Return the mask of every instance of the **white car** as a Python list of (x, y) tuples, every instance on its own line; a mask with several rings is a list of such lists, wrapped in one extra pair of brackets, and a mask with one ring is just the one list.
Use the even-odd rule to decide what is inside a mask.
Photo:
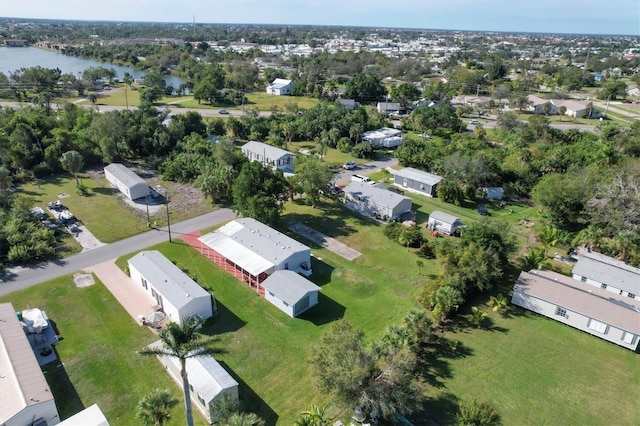
[(469, 123), (469, 124), (474, 125), (478, 125), (481, 123), (477, 120), (473, 119), (474, 120), (470, 120)]
[(343, 168), (347, 170), (351, 170), (356, 168), (356, 162), (354, 161), (347, 161), (343, 166)]

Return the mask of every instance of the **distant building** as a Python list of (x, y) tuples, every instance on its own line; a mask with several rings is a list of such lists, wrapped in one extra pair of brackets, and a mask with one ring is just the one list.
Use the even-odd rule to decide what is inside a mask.
[(280, 148), (260, 142), (254, 141), (250, 141), (242, 146), (241, 149), (242, 153), (251, 161), (257, 161), (262, 163), (262, 164), (284, 172), (292, 173), (294, 169), (295, 154)]
[(353, 99), (348, 99), (338, 98), (337, 97), (336, 102), (340, 104), (344, 107), (350, 110), (355, 110), (358, 106), (360, 104)]
[(346, 207), (358, 212), (363, 215), (385, 221), (399, 220), (404, 213), (412, 211), (412, 199), (389, 190), (383, 185), (371, 185), (365, 182), (359, 182), (355, 181), (344, 187), (345, 203)]
[(433, 197), (437, 196), (437, 186), (443, 178), (440, 176), (413, 168), (408, 167), (397, 171), (394, 176), (394, 185), (412, 192)]
[(377, 104), (377, 108), (378, 112), (379, 112), (386, 115), (392, 113), (399, 113), (401, 107), (400, 103), (390, 102), (385, 102), (387, 101), (383, 102), (378, 102)]
[(290, 80), (277, 78), (267, 86), (266, 91), (268, 94), (277, 96), (290, 95), (293, 89), (294, 83)]
[(4, 39), (4, 44), (9, 47), (26, 47), (28, 44), (26, 40), (18, 39)]
[(363, 133), (362, 138), (363, 141), (367, 141), (371, 143), (373, 147), (395, 147), (400, 145), (403, 141), (402, 136), (402, 131), (398, 129), (394, 129), (385, 127), (375, 130), (368, 131)]
[(599, 253), (580, 249), (578, 256), (578, 260), (572, 271), (573, 278), (589, 285), (597, 287), (610, 292), (636, 300), (640, 301), (640, 269), (632, 266), (621, 261)]
[(427, 226), (429, 230), (441, 232), (451, 235), (455, 234), (463, 225), (460, 219), (454, 216), (444, 213), (440, 211), (433, 211), (429, 216), (428, 222)]

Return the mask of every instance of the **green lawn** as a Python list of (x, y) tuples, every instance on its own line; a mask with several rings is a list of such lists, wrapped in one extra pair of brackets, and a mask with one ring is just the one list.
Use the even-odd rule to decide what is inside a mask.
[[(82, 196), (77, 194), (75, 180), (67, 174), (46, 177), (35, 182), (21, 185), (17, 192), (33, 198), (36, 205), (46, 210), (46, 203), (59, 199), (100, 241), (108, 243), (148, 230), (145, 217), (141, 214), (137, 215), (121, 201), (105, 179), (93, 179), (84, 174), (80, 176), (82, 182), (90, 191), (90, 196)], [(61, 198), (59, 194), (68, 194), (68, 197)]]
[[(445, 334), (438, 353), (426, 361), (432, 373), (440, 377), (438, 385), (431, 388), (430, 400), (425, 409), (440, 424), (453, 424), (455, 417), (455, 405), (457, 401), (475, 398), (489, 402), (498, 408), (504, 425), (640, 425), (640, 407), (634, 401), (640, 400), (640, 358), (637, 354), (552, 320), (512, 306), (510, 315), (504, 316), (491, 312), (488, 320), (483, 328), (470, 327), (468, 323), (459, 321), (453, 331)], [(451, 350), (453, 340), (459, 342), (455, 351)]]
[[(84, 288), (76, 288), (70, 276), (65, 276), (1, 298), (1, 302), (11, 302), (16, 310), (25, 309), (29, 306), (43, 309), (55, 325), (62, 340), (55, 346), (60, 359), (43, 367), (61, 417), (64, 419), (95, 403), (99, 405), (112, 426), (141, 424), (135, 417), (137, 403), (146, 394), (155, 388), (169, 389), (178, 400), (182, 402), (182, 394), (169, 376), (161, 372), (162, 366), (156, 359), (139, 356), (136, 352), (156, 339), (152, 332), (138, 325), (99, 281), (95, 285)], [(183, 423), (184, 413), (183, 404), (179, 403), (171, 413), (175, 424)], [(194, 418), (199, 425), (207, 424), (195, 410)]]

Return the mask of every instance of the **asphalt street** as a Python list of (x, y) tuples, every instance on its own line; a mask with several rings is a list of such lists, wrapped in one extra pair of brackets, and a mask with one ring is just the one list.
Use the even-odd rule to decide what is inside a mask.
[[(45, 262), (29, 268), (12, 268), (0, 284), (0, 296), (8, 294), (60, 276), (70, 274), (88, 267), (152, 245), (168, 240), (169, 236), (167, 227), (152, 230), (117, 242), (61, 259)], [(235, 217), (235, 213), (230, 209), (224, 208), (204, 215), (171, 225), (171, 233), (173, 238), (198, 230), (231, 220)]]

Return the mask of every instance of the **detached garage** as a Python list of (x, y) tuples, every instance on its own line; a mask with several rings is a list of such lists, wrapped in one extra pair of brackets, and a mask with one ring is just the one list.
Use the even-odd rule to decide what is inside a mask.
[(322, 289), (297, 273), (289, 270), (280, 270), (275, 272), (262, 283), (262, 286), (265, 290), (265, 299), (266, 299), (288, 315), (293, 318), (305, 311), (318, 304), (318, 292)]
[(105, 176), (112, 186), (116, 188), (128, 198), (132, 200), (148, 196), (150, 192), (147, 182), (125, 166), (119, 163), (112, 163), (104, 168)]

